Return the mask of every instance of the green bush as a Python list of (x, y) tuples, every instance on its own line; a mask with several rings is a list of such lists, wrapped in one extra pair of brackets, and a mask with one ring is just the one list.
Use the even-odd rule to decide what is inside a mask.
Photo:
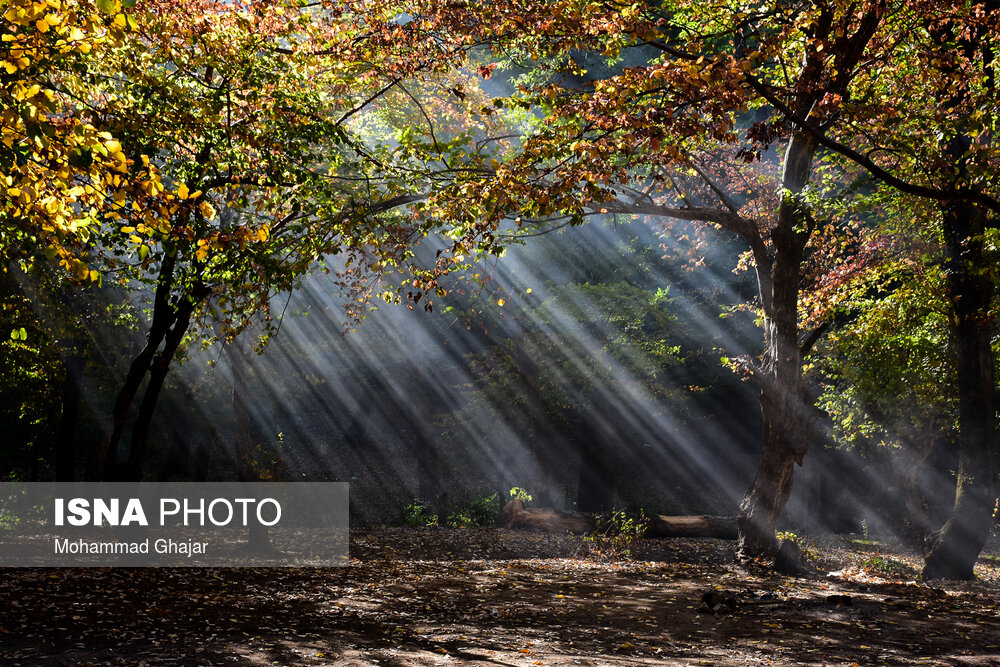
[(415, 499), (406, 505), (403, 511), (403, 519), (406, 526), (434, 526), (438, 525), (438, 517), (422, 500)]
[(445, 522), (448, 527), (495, 526), (501, 505), (498, 493), (494, 494), (478, 498), (458, 508), (449, 515)]

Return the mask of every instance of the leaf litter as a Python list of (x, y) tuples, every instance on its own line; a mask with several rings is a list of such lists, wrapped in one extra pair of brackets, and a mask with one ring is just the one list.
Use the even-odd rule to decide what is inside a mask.
[(980, 560), (977, 582), (920, 582), (919, 555), (894, 547), (840, 538), (817, 540), (805, 549), (811, 565), (809, 574), (791, 578), (735, 564), (731, 542), (707, 539), (644, 540), (632, 560), (596, 561), (578, 557), (581, 538), (497, 529), (391, 528), (352, 532), (350, 565), (341, 568), (233, 569), (7, 569), (0, 576), (0, 663), (7, 665), (485, 665), (1000, 665), (1000, 559), (994, 542)]

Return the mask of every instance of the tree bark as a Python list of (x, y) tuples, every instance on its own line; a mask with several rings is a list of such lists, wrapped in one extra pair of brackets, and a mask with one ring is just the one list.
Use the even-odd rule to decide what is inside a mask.
[[(777, 224), (771, 235), (774, 258), (770, 274), (759, 281), (763, 309), (766, 347), (763, 362), (757, 374), (762, 418), (762, 450), (755, 477), (739, 508), (737, 555), (739, 559), (773, 558), (777, 550), (776, 527), (779, 516), (791, 493), (794, 464), (801, 463), (806, 450), (807, 420), (801, 374), (802, 356), (798, 343), (798, 300), (801, 265), (810, 222), (808, 211), (796, 198), (809, 180), (816, 148), (816, 142), (804, 132), (792, 136), (786, 151), (782, 180), (785, 195), (779, 208)], [(758, 265), (758, 272), (766, 269)]]
[[(772, 260), (769, 264), (766, 250), (758, 234), (737, 230), (749, 243), (755, 259), (764, 321), (766, 347), (762, 365), (755, 375), (761, 390), (760, 402), (763, 420), (761, 457), (754, 480), (740, 505), (737, 556), (742, 560), (765, 558), (773, 561), (778, 549), (774, 528), (791, 491), (793, 469), (805, 454), (811, 419), (803, 389), (802, 354), (798, 341), (798, 298), (804, 249), (814, 226), (808, 208), (799, 196), (810, 180), (818, 143), (817, 130), (823, 114), (814, 108), (827, 92), (843, 96), (886, 9), (883, 2), (875, 2), (856, 18), (838, 19), (830, 5), (818, 5), (819, 11), (807, 31), (812, 37), (829, 39), (836, 47), (825, 53), (809, 45), (793, 90), (794, 102), (790, 107), (779, 103), (777, 107), (796, 127), (786, 149), (781, 178), (782, 196), (774, 229), (770, 233)], [(748, 86), (772, 100), (772, 93), (749, 77)]]
[(519, 530), (528, 530), (563, 534), (567, 533), (582, 534), (589, 533), (595, 529), (596, 523), (593, 515), (580, 512), (568, 512), (556, 510), (552, 508), (525, 508), (520, 500), (515, 499), (503, 507), (498, 522), (503, 527)]
[(959, 403), (958, 464), (955, 503), (950, 517), (932, 541), (925, 559), (923, 578), (974, 579), (973, 568), (993, 525), (992, 512), (997, 493), (998, 451), (994, 403), (994, 370), (991, 346), (992, 318), (989, 311), (993, 293), (983, 246), (985, 215), (975, 204), (957, 203), (945, 207), (943, 220), (948, 257), (948, 289), (953, 309), (952, 334), (955, 342)]

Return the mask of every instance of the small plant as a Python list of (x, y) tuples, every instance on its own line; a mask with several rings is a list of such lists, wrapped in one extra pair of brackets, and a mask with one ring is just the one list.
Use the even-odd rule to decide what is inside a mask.
[(509, 495), (511, 500), (521, 500), (526, 505), (532, 501), (533, 497), (522, 487), (515, 486), (510, 489)]
[(914, 568), (904, 562), (888, 557), (880, 555), (874, 555), (860, 561), (859, 565), (867, 570), (877, 572), (896, 578), (915, 578), (917, 573)]
[(438, 525), (438, 516), (423, 502), (416, 498), (405, 506), (403, 514), (403, 519), (406, 526), (434, 526)]
[(458, 509), (449, 515), (445, 522), (447, 526), (456, 527), (489, 526), (495, 525), (500, 509), (500, 501), (498, 492), (488, 496), (481, 497)]
[(623, 510), (614, 510), (610, 512), (597, 515), (595, 529), (583, 538), (582, 549), (586, 555), (597, 560), (613, 561), (618, 560), (629, 560), (634, 556), (638, 543), (648, 528), (649, 520), (641, 509), (637, 515), (630, 515)]

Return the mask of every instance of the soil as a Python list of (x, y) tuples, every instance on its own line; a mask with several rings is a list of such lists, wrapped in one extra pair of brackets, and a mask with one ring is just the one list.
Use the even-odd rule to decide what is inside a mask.
[(995, 540), (982, 557), (975, 582), (920, 582), (918, 555), (857, 537), (799, 541), (811, 567), (807, 575), (792, 578), (734, 564), (731, 542), (708, 539), (643, 540), (630, 557), (626, 545), (584, 543), (582, 538), (495, 529), (400, 528), (353, 532), (349, 567), (323, 569), (11, 569), (0, 571), (0, 663), (7, 665), (503, 665), (1000, 665), (1000, 558)]

